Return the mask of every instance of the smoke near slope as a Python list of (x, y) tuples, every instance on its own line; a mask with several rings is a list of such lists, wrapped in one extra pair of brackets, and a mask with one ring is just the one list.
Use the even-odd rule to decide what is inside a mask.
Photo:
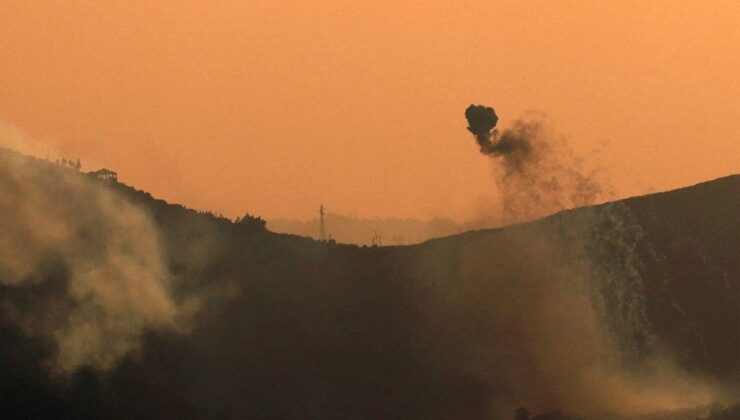
[[(733, 394), (716, 385), (703, 374), (691, 373), (677, 364), (673, 354), (660, 341), (646, 314), (646, 294), (642, 282), (638, 249), (644, 246), (638, 232), (639, 226), (624, 217), (624, 211), (617, 206), (597, 212), (583, 211), (566, 219), (554, 216), (536, 224), (512, 227), (493, 235), (478, 235), (454, 245), (439, 241), (424, 247), (415, 267), (420, 267), (415, 276), (425, 278), (433, 288), (423, 307), (432, 323), (426, 327), (442, 338), (435, 342), (424, 342), (425, 352), (444, 370), (462, 375), (485, 389), (489, 396), (486, 415), (491, 418), (507, 418), (520, 405), (539, 413), (556, 409), (590, 418), (647, 418), (649, 414), (662, 413), (667, 418), (686, 418), (680, 412), (723, 400)], [(439, 313), (455, 314), (451, 317), (437, 318)], [(620, 220), (619, 226), (605, 225)], [(671, 410), (680, 414), (667, 416)]]
[(563, 139), (555, 135), (542, 114), (530, 113), (514, 121), (510, 127), (500, 131), (496, 128), (498, 117), (492, 108), (479, 105), (470, 105), (466, 110), (465, 115), (468, 121), (468, 130), (474, 134), (481, 152), (495, 160), (495, 179), (500, 195), (500, 205), (497, 211), (498, 223), (507, 224), (541, 217), (565, 209), (588, 205), (609, 197), (609, 188), (596, 170), (588, 170), (582, 161), (575, 156)]
[(152, 220), (145, 212), (95, 181), (70, 169), (39, 161), (0, 149), (0, 247), (0, 285), (9, 286), (4, 293), (17, 295), (15, 299), (6, 299), (2, 311), (3, 318), (20, 325), (29, 336), (52, 336), (58, 351), (53, 363), (56, 370), (70, 372), (83, 365), (109, 369), (120, 357), (137, 347), (139, 337), (147, 328), (176, 328), (184, 315), (182, 303), (175, 302), (170, 289), (171, 277), (162, 257), (157, 230)]
[[(731, 298), (737, 278), (735, 250), (727, 245), (737, 243), (736, 210), (708, 204), (731, 205), (740, 184), (729, 184), (640, 209), (639, 202), (661, 202), (655, 197), (566, 212), (533, 223), (433, 240), (419, 246), (367, 248), (333, 245), (261, 231), (170, 205), (120, 185), (104, 186), (78, 173), (36, 160), (2, 163), (2, 228), (26, 243), (2, 247), (0, 350), (3, 409), (22, 414), (55, 398), (64, 402), (56, 412), (98, 410), (113, 418), (185, 417), (189, 418), (508, 418), (521, 405), (538, 414), (557, 409), (589, 418), (677, 419), (704, 416), (711, 401), (725, 401), (725, 384), (738, 365), (731, 352), (737, 336), (731, 320), (716, 318), (738, 308)], [(186, 335), (171, 331), (182, 325), (183, 299), (203, 279), (213, 279), (215, 288), (238, 283), (239, 293), (199, 312), (199, 321)], [(90, 351), (67, 351), (80, 335), (67, 333), (78, 328), (123, 344), (113, 350), (90, 338)], [(671, 267), (692, 281), (685, 287), (696, 307), (654, 288), (682, 288)], [(37, 358), (25, 363), (19, 353), (39, 354), (44, 347), (38, 337), (52, 337), (58, 354), (52, 359)], [(67, 386), (43, 381), (48, 360), (68, 374)], [(137, 261), (160, 294), (151, 292), (124, 269)], [(674, 318), (677, 326), (694, 324), (699, 346), (663, 324)], [(89, 265), (108, 268), (115, 283), (99, 277), (79, 275)], [(671, 255), (671, 250), (689, 247), (692, 253)], [(29, 385), (23, 379), (34, 374), (42, 377)], [(38, 219), (49, 228), (34, 231)], [(136, 302), (171, 309), (157, 311)], [(723, 350), (730, 356), (714, 365)], [(129, 299), (137, 291), (150, 297)], [(705, 203), (698, 216), (695, 202)]]
[[(511, 312), (491, 314), (492, 328), (501, 330), (490, 335), (503, 342), (486, 344), (494, 349), (479, 361), (482, 367), (488, 359), (501, 361), (490, 375), (503, 382), (500, 403), (508, 407), (494, 416), (502, 416), (520, 402), (541, 410), (556, 407), (581, 414), (600, 417), (610, 413), (622, 416), (636, 416), (704, 405), (729, 395), (700, 375), (693, 375), (678, 366), (675, 355), (665, 351), (655, 333), (648, 314), (641, 270), (646, 258), (657, 264), (661, 257), (644, 239), (645, 234), (626, 207), (617, 203), (585, 217), (576, 224), (557, 226), (557, 232), (547, 229), (534, 233), (523, 227), (513, 243), (495, 247), (498, 264), (479, 269), (511, 275), (492, 274), (498, 293), (487, 296), (493, 308), (510, 308)], [(474, 134), (481, 152), (494, 160), (495, 180), (500, 194), (499, 223), (505, 224), (538, 218), (562, 210), (591, 204), (607, 196), (608, 191), (596, 172), (586, 170), (561, 139), (554, 135), (541, 114), (530, 113), (502, 131), (496, 129), (498, 118), (493, 108), (472, 104), (465, 112), (469, 130)], [(512, 261), (522, 260), (522, 268), (509, 270), (504, 268)], [(482, 250), (475, 248), (466, 252), (466, 260)], [(496, 344), (514, 348), (500, 354)], [(471, 354), (461, 354), (460, 359), (471, 360)], [(530, 378), (524, 384), (520, 378)]]

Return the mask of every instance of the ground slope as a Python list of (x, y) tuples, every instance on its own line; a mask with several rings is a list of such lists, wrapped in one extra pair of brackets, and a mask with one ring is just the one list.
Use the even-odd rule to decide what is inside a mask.
[(267, 231), (257, 223), (236, 223), (169, 204), (121, 184), (104, 183), (74, 171), (5, 151), (0, 156), (0, 265), (2, 417), (223, 418), (506, 418), (521, 404), (536, 412), (558, 409), (592, 418), (639, 416), (655, 412), (676, 413), (716, 401), (730, 403), (740, 381), (740, 261), (740, 176), (728, 177), (684, 189), (563, 212), (535, 222), (498, 229), (472, 232), (405, 247), (362, 247), (328, 244)]

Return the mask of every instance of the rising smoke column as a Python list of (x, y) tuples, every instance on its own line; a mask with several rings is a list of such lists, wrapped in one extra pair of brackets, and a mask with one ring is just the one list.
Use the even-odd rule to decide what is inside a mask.
[(577, 158), (562, 140), (548, 130), (546, 120), (542, 114), (530, 113), (512, 122), (511, 126), (500, 131), (496, 128), (498, 117), (493, 108), (482, 105), (470, 105), (465, 112), (469, 131), (474, 134), (481, 153), (496, 161), (495, 178), (502, 199), (495, 222), (505, 224), (534, 219), (562, 210), (592, 204), (609, 196), (605, 192), (604, 182), (595, 171), (590, 171), (585, 168), (581, 159)]
[[(480, 247), (497, 249), (498, 264), (488, 267), (487, 273), (508, 273), (500, 277), (496, 292), (487, 302), (499, 315), (486, 317), (498, 331), (491, 335), (506, 348), (514, 347), (517, 351), (498, 354), (496, 347), (477, 364), (478, 368), (491, 360), (499, 359), (498, 368), (490, 374), (492, 381), (509, 381), (498, 388), (507, 390), (499, 401), (512, 412), (516, 404), (524, 403), (529, 407), (555, 407), (599, 417), (601, 412), (612, 412), (635, 418), (640, 414), (701, 405), (713, 400), (722, 400), (726, 392), (701, 376), (684, 371), (671, 354), (660, 347), (649, 320), (639, 250), (646, 245), (644, 231), (630, 212), (616, 204), (600, 208), (581, 209), (580, 220), (570, 226), (551, 224), (552, 231), (531, 231), (533, 224), (522, 225), (517, 228), (532, 235), (523, 241), (502, 246)], [(494, 178), (500, 194), (498, 224), (508, 224), (538, 218), (566, 209), (585, 206), (610, 197), (609, 188), (598, 172), (586, 170), (582, 160), (573, 153), (562, 138), (554, 135), (543, 114), (531, 113), (513, 121), (507, 128), (497, 130), (498, 117), (492, 107), (470, 104), (465, 113), (469, 130), (474, 134), (481, 153), (489, 157), (494, 165)], [(506, 269), (506, 264), (517, 259), (527, 261), (520, 266)], [(581, 335), (589, 336), (590, 342), (571, 345)], [(691, 418), (684, 413), (660, 418)], [(559, 256), (566, 243), (575, 247)], [(474, 356), (462, 354), (459, 359), (468, 361)], [(541, 226), (561, 219), (556, 216)], [(522, 319), (516, 309), (524, 307)], [(510, 251), (502, 258), (501, 249)], [(508, 302), (527, 302), (517, 306)]]
[[(133, 204), (123, 195), (80, 173), (0, 148), (0, 290), (5, 294), (0, 302), (0, 322), (18, 325), (31, 337), (50, 337), (54, 345), (53, 360), (47, 360), (53, 371), (69, 374), (82, 366), (109, 369), (128, 353), (137, 349), (145, 332), (149, 330), (180, 330), (188, 316), (188, 305), (174, 297), (173, 277), (168, 268), (156, 223), (146, 210)], [(26, 295), (34, 299), (19, 298)]]

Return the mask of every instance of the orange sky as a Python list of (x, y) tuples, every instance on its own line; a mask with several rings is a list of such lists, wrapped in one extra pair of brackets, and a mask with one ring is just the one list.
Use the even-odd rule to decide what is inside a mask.
[(667, 189), (740, 171), (740, 1), (535, 1), (379, 2), (315, 1), (305, 2), (243, 1), (89, 1), (41, 2), (25, 0), (0, 2), (0, 122), (31, 134), (38, 146), (81, 159), (86, 170), (103, 166), (118, 170), (122, 181), (174, 202), (235, 216), (247, 211), (269, 217), (312, 217), (322, 201), (331, 211), (366, 216), (470, 218), (494, 190), (489, 159), (481, 156), (466, 128), (463, 111), (471, 102), (494, 105), (503, 125), (529, 109), (544, 111), (577, 152), (606, 168), (619, 197)]

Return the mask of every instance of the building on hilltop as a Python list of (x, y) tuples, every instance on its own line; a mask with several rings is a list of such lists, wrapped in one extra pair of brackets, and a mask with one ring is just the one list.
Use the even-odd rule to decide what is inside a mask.
[(99, 170), (91, 172), (88, 174), (100, 180), (108, 182), (117, 182), (117, 173), (113, 171), (104, 168)]

